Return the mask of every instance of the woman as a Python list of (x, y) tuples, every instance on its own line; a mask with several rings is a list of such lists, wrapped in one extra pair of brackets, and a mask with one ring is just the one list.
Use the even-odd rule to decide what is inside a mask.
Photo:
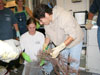
[(25, 2), (25, 0), (15, 0), (15, 1), (17, 5), (13, 11), (14, 11), (15, 15), (16, 19), (17, 18), (19, 30), (21, 35), (27, 31), (26, 22), (28, 14), (30, 17), (34, 17), (32, 16), (32, 12), (28, 7), (24, 6)]
[[(38, 54), (40, 50), (42, 50), (43, 45), (44, 43), (44, 39), (45, 39), (43, 34), (40, 32), (36, 31), (36, 23), (35, 19), (31, 18), (29, 18), (28, 22), (27, 20), (27, 25), (28, 31), (21, 36), (20, 39), (20, 43), (23, 50), (25, 50), (25, 54), (26, 52), (30, 57), (32, 61), (31, 63), (25, 62), (27, 61), (24, 62), (25, 66), (23, 73), (23, 75), (29, 75), (29, 73), (31, 73), (32, 73), (32, 74), (33, 75), (35, 75), (37, 74), (33, 74), (32, 72), (31, 70), (31, 72), (30, 71), (34, 66), (33, 62), (34, 63), (38, 61), (37, 53)], [(35, 73), (37, 73), (35, 71), (34, 69), (34, 73)]]

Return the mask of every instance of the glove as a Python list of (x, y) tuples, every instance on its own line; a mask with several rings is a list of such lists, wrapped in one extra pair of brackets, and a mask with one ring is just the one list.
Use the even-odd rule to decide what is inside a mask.
[(28, 55), (24, 52), (22, 52), (22, 55), (24, 59), (28, 62), (32, 62), (32, 61), (29, 55)]
[(85, 27), (87, 29), (91, 29), (93, 25), (92, 22), (92, 20), (87, 20), (87, 23)]
[(52, 49), (53, 51), (53, 52), (49, 54), (53, 57), (51, 58), (55, 58), (59, 55), (60, 51), (62, 51), (66, 46), (65, 43), (63, 43), (58, 46)]
[[(48, 51), (48, 47), (45, 43), (43, 46), (43, 51), (44, 53), (47, 49)], [(43, 58), (40, 63), (40, 66), (43, 66), (45, 64), (45, 60)]]
[(16, 35), (19, 39), (20, 37), (20, 32), (18, 31), (17, 30)]
[(36, 23), (36, 29), (39, 29), (40, 28), (40, 24), (37, 22)]
[(43, 58), (40, 63), (40, 66), (43, 66), (45, 64), (45, 60)]

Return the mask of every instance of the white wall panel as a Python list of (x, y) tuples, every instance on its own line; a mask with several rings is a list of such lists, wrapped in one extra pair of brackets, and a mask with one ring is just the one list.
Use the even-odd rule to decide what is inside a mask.
[(58, 5), (64, 8), (69, 11), (70, 10), (74, 11), (72, 12), (79, 11), (84, 11), (89, 9), (89, 0), (82, 0), (82, 2), (72, 3), (72, 1), (70, 0), (57, 0), (57, 5)]
[(87, 50), (86, 63), (87, 63), (86, 66), (89, 72), (96, 73), (100, 74), (100, 52), (98, 48), (98, 46), (87, 46)]
[(91, 30), (87, 30), (87, 45), (89, 45), (90, 47), (90, 45), (94, 46), (98, 46), (97, 39), (97, 28), (92, 28)]

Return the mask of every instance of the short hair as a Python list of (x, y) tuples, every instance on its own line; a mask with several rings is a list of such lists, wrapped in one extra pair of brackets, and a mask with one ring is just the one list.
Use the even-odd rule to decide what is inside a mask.
[(27, 26), (32, 23), (34, 23), (36, 26), (36, 20), (34, 18), (30, 17), (27, 21), (26, 25), (27, 23)]
[[(18, 4), (18, 1), (20, 0), (15, 0), (15, 3)], [(21, 0), (23, 1), (23, 4), (25, 4), (25, 0)]]
[(52, 8), (49, 8), (49, 6), (45, 4), (41, 4), (37, 6), (36, 7), (33, 12), (33, 16), (37, 19), (40, 20), (40, 18), (44, 18), (45, 17), (45, 13), (47, 13), (51, 15), (52, 13)]
[(5, 6), (7, 2), (5, 0), (1, 0), (4, 5)]

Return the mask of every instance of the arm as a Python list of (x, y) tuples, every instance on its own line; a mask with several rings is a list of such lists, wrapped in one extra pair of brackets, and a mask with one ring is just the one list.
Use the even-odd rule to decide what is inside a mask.
[[(49, 38), (45, 38), (43, 47), (43, 51), (44, 53), (46, 49), (47, 51), (49, 42), (50, 41)], [(40, 67), (41, 66), (45, 63), (45, 60), (43, 58), (40, 63)]]
[(98, 4), (98, 0), (94, 0), (93, 3), (90, 8), (90, 12), (88, 14), (88, 19), (85, 27), (87, 28), (85, 29), (91, 29), (93, 25), (92, 22), (92, 18), (93, 20), (94, 15), (98, 10), (99, 8), (97, 2)]
[(25, 7), (25, 8), (27, 12), (30, 17), (33, 17), (32, 11), (27, 7)]
[(13, 12), (14, 11), (9, 10), (11, 15), (12, 23), (17, 33), (17, 35), (16, 33), (17, 37), (20, 37), (20, 35), (18, 27), (17, 20)]
[(23, 36), (20, 38), (20, 45), (22, 50), (22, 54), (21, 54), (25, 61), (29, 62), (33, 62), (32, 61), (30, 57), (25, 51), (25, 43), (26, 43)]
[(49, 54), (53, 57), (51, 58), (55, 58), (59, 55), (60, 51), (62, 51), (65, 47), (66, 49), (66, 45), (67, 47), (74, 39), (70, 36), (64, 41), (65, 42), (56, 47), (52, 49), (53, 51), (54, 52)]
[(16, 32), (19, 31), (18, 26), (18, 24), (14, 24), (14, 29), (15, 27)]
[(16, 31), (16, 35), (19, 39), (20, 38), (20, 34), (18, 26), (18, 24), (14, 24), (14, 27)]
[(88, 18), (90, 20), (92, 20), (94, 16), (94, 14), (90, 12), (89, 11)]
[(47, 47), (50, 41), (50, 39), (49, 38), (45, 38), (45, 41), (43, 46), (43, 50), (45, 50)]
[(86, 26), (86, 29), (91, 29), (93, 25), (92, 22), (92, 18), (93, 20), (94, 14), (90, 12), (89, 11), (88, 18), (85, 28)]
[(74, 39), (70, 36), (69, 36), (64, 42), (67, 47)]

